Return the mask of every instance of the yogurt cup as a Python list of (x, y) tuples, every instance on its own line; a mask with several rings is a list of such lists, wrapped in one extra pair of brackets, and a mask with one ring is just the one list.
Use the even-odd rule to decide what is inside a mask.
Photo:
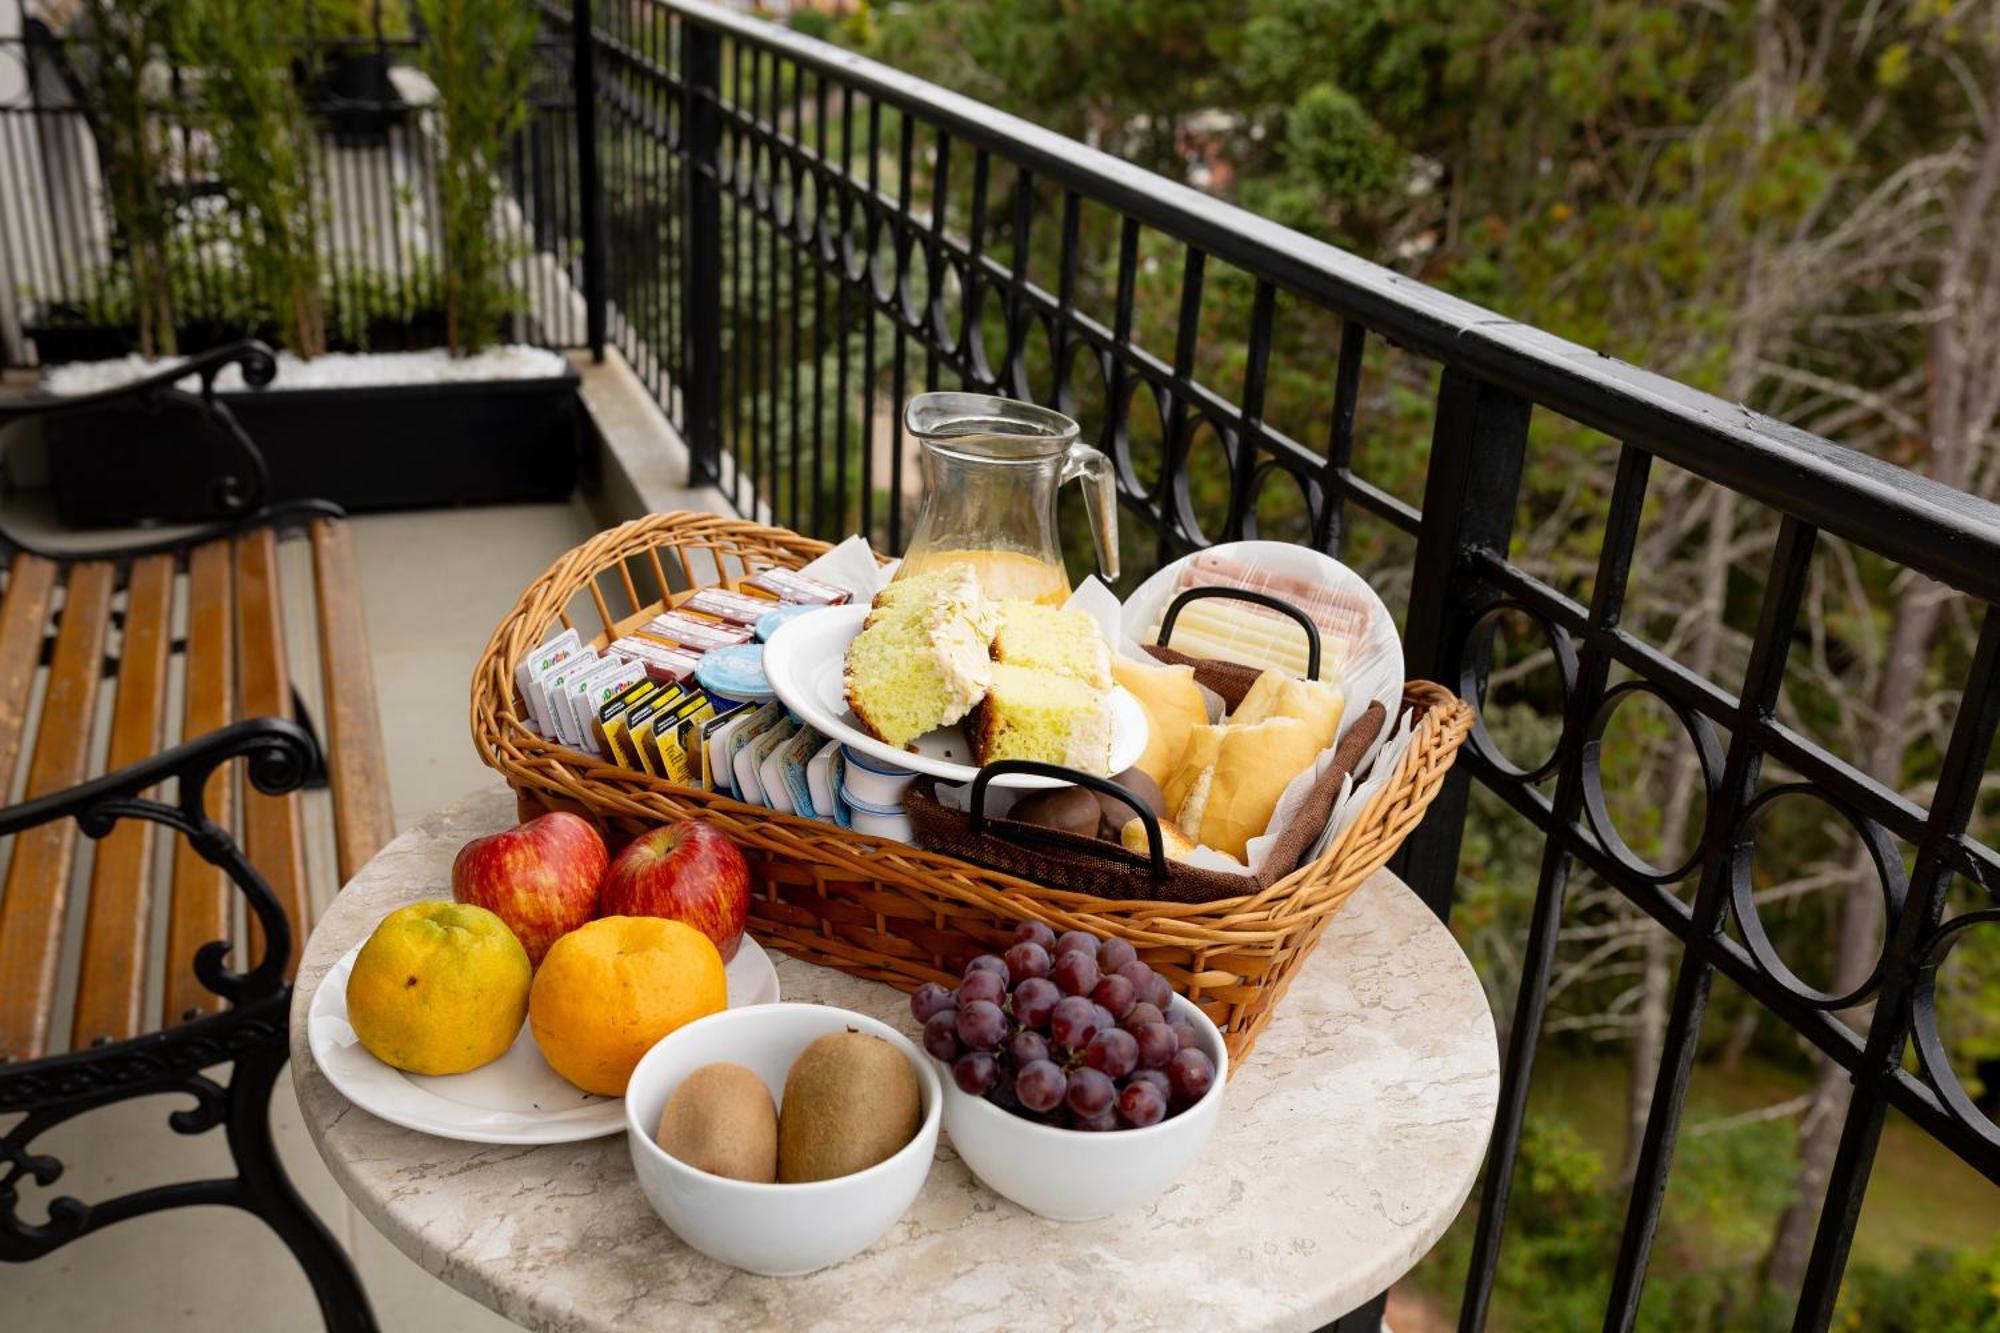
[(914, 771), (895, 768), (850, 746), (844, 746), (846, 761), (844, 787), (851, 803), (869, 806), (880, 812), (900, 813), (904, 792), (916, 775)]

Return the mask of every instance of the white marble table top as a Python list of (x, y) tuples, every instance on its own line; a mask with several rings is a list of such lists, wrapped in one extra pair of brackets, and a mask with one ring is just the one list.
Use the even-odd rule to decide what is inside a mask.
[[(1203, 1159), (1145, 1210), (1087, 1224), (1057, 1224), (1029, 1214), (978, 1184), (942, 1137), (925, 1191), (891, 1233), (855, 1259), (803, 1278), (771, 1279), (736, 1271), (688, 1250), (653, 1215), (634, 1180), (624, 1137), (529, 1148), (459, 1143), (395, 1127), (351, 1106), (315, 1067), (303, 1022), (322, 974), (390, 909), (418, 899), (449, 896), (449, 864), (463, 842), (514, 822), (513, 797), (498, 785), (435, 813), (387, 846), (339, 896), (304, 947), (290, 1029), (293, 1074), (309, 1131), (336, 1179), (368, 1220), (427, 1271), (519, 1324), (538, 1330), (898, 1328), (1165, 1327), (1216, 1329), (1312, 1329), (1375, 1296), (1425, 1254), (1464, 1204), (1486, 1148), (1499, 1089), (1495, 1028), (1474, 971), (1443, 925), (1386, 871), (1363, 886), (1334, 920), (1229, 1089), (1222, 1119)], [(892, 989), (773, 953), (786, 999), (836, 1003), (911, 1029), (905, 998)]]

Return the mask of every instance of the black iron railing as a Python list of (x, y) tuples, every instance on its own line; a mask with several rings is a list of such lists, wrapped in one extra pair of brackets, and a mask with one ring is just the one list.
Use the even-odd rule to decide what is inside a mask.
[[(115, 357), (140, 348), (128, 252), (108, 208), (102, 115), (96, 97), (91, 36), (52, 31), (19, 0), (0, 0), (0, 366)], [(423, 80), (413, 38), (318, 41), (299, 61), (309, 111), (319, 128), (311, 182), (328, 346), (337, 351), (388, 351), (444, 345), (442, 222), (436, 188), (440, 126)], [(495, 223), (501, 231), (510, 311), (504, 337), (560, 348), (586, 344), (588, 333), (582, 300), (586, 203), (597, 196), (580, 174), (578, 118), (589, 106), (574, 96), (571, 43), (555, 32), (538, 44), (527, 116), (504, 153), (511, 206)], [(177, 352), (189, 355), (250, 336), (277, 342), (280, 322), (238, 258), (217, 172), (191, 104), (194, 73), (166, 63), (158, 69), (147, 117), (165, 168), (162, 195), (174, 214), (164, 245)]]
[[(1449, 682), (1485, 706), (1494, 635), (1503, 618), (1534, 626), (1559, 677), (1559, 742), (1539, 765), (1517, 765), (1483, 727), (1399, 867), (1441, 915), (1451, 910), (1471, 784), (1481, 784), (1538, 832), (1544, 844), (1461, 1322), (1477, 1328), (1488, 1307), (1572, 870), (1612, 887), (1677, 941), (1678, 974), (1606, 1315), (1607, 1328), (1635, 1324), (1713, 980), (1720, 974), (1848, 1073), (1855, 1084), (1794, 1321), (1802, 1329), (1828, 1326), (1886, 1115), (1897, 1110), (1986, 1177), (2000, 1182), (2000, 1129), (1971, 1103), (1940, 1041), (1932, 987), (1945, 950), (1977, 925), (1999, 923), (2000, 858), (1967, 833), (2000, 711), (2000, 508), (1487, 311), (970, 100), (831, 47), (703, 4), (600, 4), (589, 37), (607, 218), (607, 335), (641, 371), (690, 446), (697, 468), (745, 511), (828, 537), (859, 529), (897, 549), (911, 496), (897, 407), (910, 392), (944, 382), (1041, 400), (1081, 417), (1116, 461), (1139, 571), (1189, 549), (1266, 532), (1340, 552), (1355, 521), (1376, 524), (1407, 560), (1370, 572), (1408, 588), (1403, 630), (1410, 673)], [(1833, 542), (1873, 554), (1962, 594), (1977, 637), (1965, 645), (1961, 701), (1927, 806), (1778, 716), (1814, 555)], [(1650, 479), (1669, 464), (1776, 520), (1741, 675), (1708, 680), (1623, 623)], [(1835, 996), (1802, 982), (1772, 947), (1751, 891), (1756, 830), (1775, 803), (1814, 799), (1855, 829), (1889, 910), (1880, 961), (1856, 990)], [(1564, 582), (1509, 560), (1532, 424), (1542, 414), (1607, 435), (1617, 469), (1592, 570)], [(1607, 814), (1602, 740), (1613, 713), (1643, 695), (1668, 711), (1689, 737), (1705, 816), (1684, 865), (1657, 867), (1630, 849)], [(1398, 494), (1354, 466), (1371, 355), (1385, 344), (1434, 375), (1422, 495)], [(1311, 440), (1266, 419), (1276, 320), (1299, 307), (1324, 315), (1327, 410)], [(1251, 290), (1247, 328), (1204, 327), (1204, 285), (1217, 275)], [(1241, 349), (1239, 383), (1224, 391), (1199, 353), (1220, 335)], [(1976, 886), (1987, 908), (1943, 917), (1954, 875)], [(1852, 1026), (1839, 1013), (1869, 1003), (1873, 1016)]]

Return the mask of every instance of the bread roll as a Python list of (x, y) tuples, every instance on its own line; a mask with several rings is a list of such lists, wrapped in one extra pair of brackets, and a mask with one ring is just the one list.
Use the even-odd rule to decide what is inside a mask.
[[(1280, 797), (1291, 781), (1313, 763), (1321, 749), (1313, 723), (1297, 717), (1273, 717), (1247, 725), (1196, 727), (1188, 741), (1189, 766), (1176, 805), (1174, 788), (1167, 791), (1176, 822), (1201, 844), (1247, 862), (1246, 843), (1265, 832)], [(1213, 753), (1213, 760), (1196, 768), (1192, 760)]]
[(1150, 666), (1114, 655), (1112, 666), (1113, 678), (1133, 695), (1147, 716), (1149, 729), (1147, 747), (1135, 765), (1165, 788), (1182, 762), (1182, 753), (1192, 728), (1209, 723), (1206, 701), (1189, 666)]
[[(1164, 855), (1168, 860), (1184, 860), (1195, 851), (1196, 845), (1173, 821), (1161, 819), (1159, 823)], [(1150, 855), (1150, 848), (1144, 822), (1135, 816), (1122, 827), (1119, 840), (1124, 847), (1141, 855)]]
[(1299, 679), (1268, 669), (1260, 676), (1228, 719), (1231, 724), (1253, 724), (1275, 717), (1295, 717), (1311, 723), (1318, 750), (1335, 744), (1344, 708), (1344, 695), (1336, 685)]

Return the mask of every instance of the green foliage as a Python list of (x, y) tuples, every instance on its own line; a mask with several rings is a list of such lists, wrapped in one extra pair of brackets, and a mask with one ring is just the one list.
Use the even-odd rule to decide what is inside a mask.
[[(1920, 159), (1970, 161), (1986, 89), (2000, 84), (2000, 37), (1992, 4), (1843, 5), (1567, 0), (1525, 7), (1474, 0), (935, 0), (883, 9), (871, 54), (1548, 331), (1922, 469), (1928, 309), (1935, 299), (1934, 235), (1921, 220), (1849, 257), (1874, 193)], [(1794, 1167), (1782, 1124), (1689, 1141), (1675, 1170), (1670, 1210), (1708, 1209), (1656, 1263), (1647, 1316), (1686, 1327), (1760, 1327), (1772, 1320), (1754, 1268)], [(1826, 539), (1783, 703), (1785, 722), (1839, 754), (1859, 756), (1872, 721), (1866, 679), (1886, 656), (1891, 612), (1912, 586), (1896, 568)], [(1510, 559), (1582, 602), (1590, 600), (1619, 443), (1540, 409), (1533, 420)], [(1511, 1003), (1545, 840), (1501, 801), (1475, 791), (1453, 923), (1502, 1014)], [(1839, 931), (1844, 832), (1809, 802), (1779, 802), (1759, 827), (1755, 884), (1782, 952), (1817, 982)], [(1686, 662), (1697, 626), (1688, 613), (1702, 553), (1721, 540), (1702, 485), (1656, 462), (1622, 629)], [(1420, 502), (1435, 411), (1437, 367), (1369, 340), (1362, 373), (1353, 472), (1399, 498)], [(1702, 832), (1698, 796), (1674, 847), (1664, 808), (1688, 742), (1666, 710), (1627, 703), (1614, 719), (1602, 759), (1611, 818), (1637, 854), (1667, 865)], [(1634, 914), (1628, 902), (1579, 870), (1572, 881), (1556, 1019), (1614, 1019), (1556, 1041), (1622, 1044), (1630, 1034), (1635, 952), (1586, 956)], [(1279, 297), (1263, 417), (1310, 451), (1325, 448), (1339, 320)], [(1941, 1012), (1961, 1078), (2000, 1051), (2000, 931), (1972, 932), (1940, 974)], [(1132, 465), (1155, 504), (1185, 503), (1209, 533), (1231, 502), (1228, 473), (1191, 449), (1177, 477), (1161, 476), (1168, 448), (1150, 390), (1139, 388), (1125, 422)], [(1925, 732), (1896, 749), (1880, 781), (1924, 799), (1974, 635), (1954, 620), (1929, 649), (1918, 697)], [(1210, 255), (1191, 374), (1204, 387), (1239, 402), (1254, 283)], [(1540, 641), (1511, 649), (1485, 717), (1517, 760), (1547, 754), (1563, 704)], [(1739, 504), (1716, 630), (1715, 680), (1733, 680), (1763, 591), (1771, 514)], [(1148, 228), (1140, 234), (1131, 341), (1164, 363), (1175, 355), (1183, 246)], [(1802, 1044), (1733, 988), (1718, 987), (1703, 1034), (1715, 1046), (1737, 1038), (1797, 1074), (1808, 1069)], [(1108, 326), (1115, 320), (1117, 219), (1085, 205), (1074, 289), (1076, 309)], [(1402, 537), (1350, 509), (1340, 552), (1397, 606), (1412, 552)], [(989, 254), (1009, 255), (1011, 206), (998, 163), (984, 218), (974, 217), (957, 158), (941, 225), (959, 238), (983, 225)], [(1037, 184), (1027, 250), (1027, 279), (1055, 288), (1061, 192)], [(1308, 520), (1296, 486), (1274, 469), (1251, 505), (1261, 535), (1298, 539)], [(1546, 1208), (1588, 1210), (1555, 1183), (1511, 1209), (1507, 1256)], [(913, 181), (903, 183), (882, 154), (883, 190), (933, 198), (928, 138), (919, 130)], [(1522, 1266), (1519, 1295), (1557, 1303), (1566, 1284)], [(1134, 575), (1166, 556), (1142, 530), (1127, 545)], [(1996, 791), (1972, 821), (1989, 843), (2000, 812)], [(1801, 392), (1801, 373), (1859, 392)], [(986, 335), (989, 362), (1005, 355), (1005, 327)], [(1603, 1305), (1586, 1302), (1577, 1326), (1597, 1326)], [(1829, 32), (1824, 65), (1800, 55)]]
[(411, 30), (408, 15), (401, 0), (309, 0), (311, 31), (318, 37), (354, 41), (375, 39), (378, 16), (384, 40), (394, 41), (408, 38)]
[(475, 353), (488, 343), (514, 300), (504, 271), (511, 257), (495, 217), (503, 194), (502, 175), (508, 142), (525, 121), (537, 17), (529, 0), (416, 0), (423, 29), (420, 62), (438, 90), (443, 145), (437, 161), (448, 341), (455, 354)]
[(1870, 1333), (2000, 1333), (2000, 1231), (1983, 1248), (1954, 1251), (1925, 1250), (1903, 1269), (1891, 1271), (1870, 1265), (1855, 1265), (1845, 1281), (1832, 1327), (1843, 1330), (1866, 1330)]
[(832, 14), (822, 10), (809, 8), (801, 8), (793, 11), (786, 20), (788, 26), (793, 30), (806, 36), (821, 40), (830, 40), (838, 36), (839, 22)]
[(115, 232), (131, 281), (132, 304), (143, 353), (169, 356), (175, 351), (173, 300), (166, 271), (175, 215), (166, 193), (171, 177), (171, 152), (166, 129), (153, 118), (148, 70), (172, 42), (173, 0), (86, 0), (95, 56), (93, 99), (100, 112), (98, 142)]
[(303, 46), (306, 33), (305, 0), (182, 0), (186, 19), (179, 30), (181, 58), (199, 72), (195, 116), (212, 140), (217, 172), (230, 201), (230, 235), (255, 301), (275, 313), (286, 343), (301, 356), (310, 357), (325, 351), (319, 235), (323, 226), (313, 184), (318, 165), (317, 135), (292, 68), (292, 54)]

